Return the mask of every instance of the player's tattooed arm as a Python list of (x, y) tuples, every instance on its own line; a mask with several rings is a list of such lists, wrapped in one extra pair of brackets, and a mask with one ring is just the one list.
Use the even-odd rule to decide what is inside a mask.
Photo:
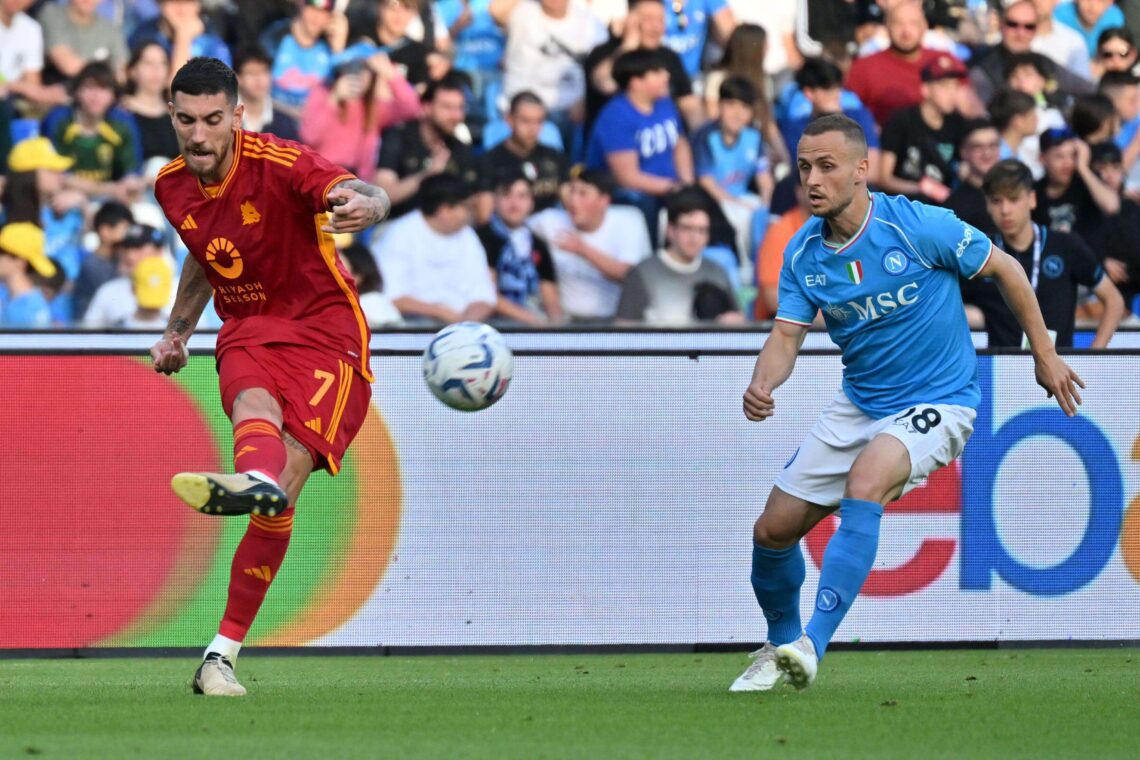
[(167, 327), (161, 339), (152, 347), (150, 352), (155, 370), (168, 375), (178, 371), (186, 365), (189, 356), (187, 342), (213, 292), (202, 268), (192, 256), (187, 256), (184, 263), (175, 300)]
[(389, 196), (383, 189), (354, 178), (340, 181), (328, 193), (327, 200), (333, 214), (328, 224), (323, 227), (326, 232), (357, 232), (383, 221), (391, 210), (391, 202)]

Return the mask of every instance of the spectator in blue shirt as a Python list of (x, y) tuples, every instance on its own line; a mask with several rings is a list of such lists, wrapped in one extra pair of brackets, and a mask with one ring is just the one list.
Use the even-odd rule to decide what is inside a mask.
[(507, 38), (502, 29), (490, 14), (491, 0), (437, 0), (435, 10), (443, 24), (447, 26), (454, 46), (453, 67), (468, 74), (471, 78), (476, 101), (481, 102), (488, 87), (495, 87), (501, 83), (502, 77), (501, 65)]
[(333, 13), (334, 0), (299, 0), (299, 7), (294, 17), (276, 22), (263, 33), (259, 41), (272, 61), (272, 95), (274, 106), (295, 119), (299, 119), (309, 91), (324, 84), (332, 72), (332, 56), (345, 50), (348, 34), (348, 18), (342, 13)]
[(1097, 54), (1097, 41), (1101, 33), (1110, 28), (1126, 26), (1124, 13), (1109, 0), (1083, 0), (1079, 2), (1064, 2), (1056, 8), (1053, 15), (1055, 20), (1075, 30), (1084, 37), (1090, 58)]
[(777, 111), (777, 120), (786, 145), (794, 161), (799, 140), (806, 126), (818, 116), (829, 113), (841, 113), (856, 121), (864, 129), (868, 150), (868, 183), (872, 185), (877, 183), (881, 152), (877, 128), (871, 113), (854, 93), (842, 88), (843, 74), (835, 64), (821, 58), (807, 58), (795, 76), (795, 82), (788, 85), (780, 95)]
[(51, 278), (56, 275), (57, 269), (44, 253), (44, 232), (31, 222), (18, 222), (4, 226), (0, 231), (0, 281), (7, 290), (8, 298), (0, 315), (0, 327), (7, 329), (30, 329), (51, 327), (51, 310), (47, 299), (39, 287), (35, 277)]
[(691, 148), (682, 130), (682, 120), (669, 94), (669, 76), (663, 60), (658, 51), (639, 49), (621, 55), (614, 63), (612, 75), (623, 92), (607, 103), (597, 118), (588, 145), (586, 162), (589, 169), (611, 171), (619, 189), (615, 194), (615, 201), (636, 205), (646, 217), (651, 240), (655, 243), (662, 198), (682, 184), (691, 184), (694, 177)]
[(716, 41), (723, 45), (736, 27), (736, 18), (726, 0), (673, 0), (665, 3), (667, 14), (666, 44), (680, 56), (689, 75), (695, 77), (700, 73), (702, 58), (710, 30), (710, 23)]
[[(735, 230), (738, 253), (750, 260), (759, 245), (768, 222), (768, 211), (774, 187), (774, 182), (760, 132), (752, 125), (755, 115), (756, 89), (748, 79), (734, 75), (724, 80), (719, 89), (719, 118), (698, 131), (693, 139), (693, 152), (698, 182), (719, 204)], [(754, 184), (758, 194), (751, 191)]]
[(158, 16), (139, 25), (129, 37), (128, 46), (132, 50), (147, 42), (156, 41), (166, 49), (171, 58), (171, 71), (177, 71), (192, 57), (205, 56), (217, 58), (229, 65), (231, 61), (230, 51), (224, 41), (218, 36), (208, 31), (202, 17), (201, 0), (160, 0)]

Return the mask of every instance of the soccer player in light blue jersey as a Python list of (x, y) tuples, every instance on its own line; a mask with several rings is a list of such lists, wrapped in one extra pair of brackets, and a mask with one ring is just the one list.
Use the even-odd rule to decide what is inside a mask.
[[(746, 418), (759, 422), (775, 414), (774, 391), (789, 378), (808, 327), (819, 309), (831, 336), (842, 351), (843, 385), (779, 476), (755, 527), (751, 583), (768, 625), (767, 642), (753, 654), (753, 664), (730, 686), (732, 691), (768, 690), (785, 681), (802, 690), (812, 683), (827, 646), (874, 564), (883, 507), (918, 485), (928, 474), (956, 459), (970, 436), (979, 399), (975, 356), (958, 285), (958, 277), (992, 276), (1031, 343), (1037, 381), (1069, 416), (1075, 415), (1084, 383), (1058, 355), (1047, 332), (1035, 295), (1020, 264), (950, 212), (903, 198), (868, 192), (866, 137), (857, 122), (836, 113), (810, 122), (798, 146), (797, 167), (813, 218), (792, 239), (785, 252), (776, 323), (759, 356), (742, 404)], [(824, 554), (813, 616), (803, 629), (798, 600), (806, 571), (799, 540), (838, 507), (841, 523)]]

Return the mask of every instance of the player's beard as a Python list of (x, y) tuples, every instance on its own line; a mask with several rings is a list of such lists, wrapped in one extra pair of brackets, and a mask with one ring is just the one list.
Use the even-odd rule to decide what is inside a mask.
[[(219, 151), (209, 150), (208, 146), (200, 146), (196, 148), (187, 147), (184, 153), (187, 166), (194, 175), (204, 182), (221, 181), (220, 172), (221, 168), (224, 164), (230, 145), (228, 144)], [(209, 152), (205, 156), (193, 153), (197, 149), (204, 149)], [(206, 161), (207, 157), (213, 161)]]

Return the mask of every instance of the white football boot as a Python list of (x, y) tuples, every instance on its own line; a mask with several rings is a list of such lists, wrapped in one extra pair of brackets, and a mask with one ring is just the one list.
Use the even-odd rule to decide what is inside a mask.
[(770, 690), (785, 680), (785, 676), (778, 668), (776, 662), (777, 647), (767, 641), (762, 647), (748, 655), (754, 660), (742, 675), (737, 678), (730, 687), (729, 692), (765, 691)]
[(237, 681), (232, 663), (226, 658), (215, 652), (210, 652), (195, 673), (192, 683), (192, 687), (195, 694), (203, 694), (209, 696), (243, 696), (247, 693), (245, 688)]
[(803, 690), (809, 687), (815, 679), (818, 671), (818, 658), (816, 654), (814, 645), (809, 637), (805, 634), (795, 641), (777, 647), (775, 654), (776, 664), (780, 672), (785, 676), (787, 681), (798, 690)]

